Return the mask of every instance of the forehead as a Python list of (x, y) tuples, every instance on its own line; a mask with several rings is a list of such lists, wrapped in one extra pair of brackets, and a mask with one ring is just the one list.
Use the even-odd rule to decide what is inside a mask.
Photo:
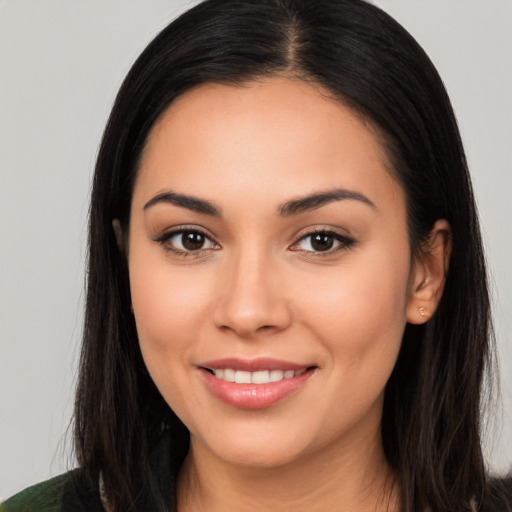
[(242, 198), (249, 189), (251, 198), (259, 193), (269, 201), (280, 201), (283, 195), (302, 195), (312, 189), (339, 187), (355, 189), (365, 186), (377, 202), (384, 192), (401, 193), (401, 189), (391, 176), (387, 156), (372, 128), (351, 110), (318, 85), (282, 78), (272, 78), (237, 86), (210, 83), (196, 87), (175, 100), (161, 116), (151, 131), (142, 158), (134, 195), (147, 197), (167, 187), (210, 197), (213, 191), (228, 189)]

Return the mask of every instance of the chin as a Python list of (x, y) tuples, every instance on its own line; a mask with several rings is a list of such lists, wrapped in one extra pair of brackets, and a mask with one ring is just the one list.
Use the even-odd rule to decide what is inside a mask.
[(263, 469), (284, 466), (297, 460), (304, 456), (308, 448), (308, 444), (299, 433), (293, 433), (288, 430), (279, 432), (275, 429), (265, 432), (265, 429), (255, 429), (259, 432), (240, 432), (217, 439), (208, 438), (198, 442), (200, 443), (217, 458), (230, 465), (249, 468), (259, 468)]
[(254, 469), (267, 469), (285, 466), (299, 459), (302, 451), (291, 447), (279, 446), (278, 447), (269, 443), (267, 447), (255, 446), (249, 447), (233, 446), (215, 455), (221, 458), (230, 465)]

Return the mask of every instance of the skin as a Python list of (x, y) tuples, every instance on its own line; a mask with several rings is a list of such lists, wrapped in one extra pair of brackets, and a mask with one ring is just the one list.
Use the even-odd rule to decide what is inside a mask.
[[(371, 127), (316, 85), (285, 78), (271, 78), (238, 87), (216, 84), (201, 85), (175, 100), (153, 127), (144, 152), (133, 194), (130, 224), (126, 239), (133, 308), (144, 361), (162, 396), (191, 431), (191, 448), (180, 475), (178, 498), (179, 511), (268, 510), (323, 511), (394, 510), (398, 507), (393, 477), (383, 455), (380, 432), (384, 388), (395, 363), (406, 322), (423, 323), (433, 313), (442, 292), (449, 249), (449, 228), (445, 221), (436, 222), (425, 255), (412, 262), (407, 232), (404, 191), (389, 171), (389, 162)], [(299, 390), (270, 407), (256, 410), (239, 409), (221, 401), (206, 388), (197, 366), (200, 362), (227, 357), (250, 359), (267, 356), (317, 368)], [(335, 200), (311, 210), (285, 216), (279, 214), (281, 204), (315, 193), (341, 188), (362, 194), (373, 204), (357, 199)], [(215, 217), (162, 201), (144, 208), (154, 197), (168, 190), (213, 202), (223, 214)], [(162, 240), (164, 234), (185, 228), (201, 230), (208, 237), (202, 250), (179, 254), (181, 234)], [(308, 233), (314, 230), (333, 231), (345, 238), (333, 242), (333, 249), (314, 252)]]

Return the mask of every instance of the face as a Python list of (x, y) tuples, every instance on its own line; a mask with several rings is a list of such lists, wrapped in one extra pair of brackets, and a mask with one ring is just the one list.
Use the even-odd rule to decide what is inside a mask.
[(404, 192), (389, 172), (387, 159), (372, 130), (343, 105), (329, 97), (319, 86), (278, 78), (250, 83), (243, 87), (210, 84), (199, 86), (180, 97), (163, 114), (150, 133), (134, 189), (128, 238), (128, 259), (133, 308), (144, 361), (161, 394), (191, 432), (192, 446), (232, 464), (268, 467), (329, 452), (331, 458), (354, 447), (359, 454), (363, 445), (378, 438), (384, 388), (395, 363), (407, 317), (411, 269)]

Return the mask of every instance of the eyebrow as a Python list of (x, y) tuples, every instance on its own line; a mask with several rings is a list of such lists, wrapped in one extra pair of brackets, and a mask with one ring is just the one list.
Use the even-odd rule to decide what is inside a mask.
[(358, 201), (367, 205), (376, 210), (377, 208), (374, 203), (362, 193), (355, 191), (342, 188), (323, 191), (288, 201), (279, 207), (279, 212), (281, 216), (286, 217), (313, 210), (321, 207), (332, 202), (344, 200), (353, 200)]
[[(358, 201), (371, 207), (377, 209), (375, 205), (371, 200), (361, 193), (355, 191), (341, 188), (331, 190), (318, 192), (302, 197), (285, 202), (278, 209), (279, 215), (283, 217), (291, 216), (313, 210), (321, 207), (332, 202), (344, 200), (353, 200)], [(183, 194), (179, 194), (171, 191), (166, 191), (156, 195), (144, 205), (143, 210), (146, 210), (155, 205), (161, 203), (166, 203), (175, 205), (198, 213), (216, 217), (222, 217), (222, 211), (220, 207), (207, 200), (196, 197)]]
[(156, 195), (156, 196), (151, 199), (144, 205), (143, 210), (146, 210), (155, 205), (161, 203), (166, 203), (175, 205), (202, 214), (204, 214), (216, 217), (222, 217), (221, 209), (213, 203), (209, 201), (188, 195), (175, 193), (170, 191), (166, 191)]

